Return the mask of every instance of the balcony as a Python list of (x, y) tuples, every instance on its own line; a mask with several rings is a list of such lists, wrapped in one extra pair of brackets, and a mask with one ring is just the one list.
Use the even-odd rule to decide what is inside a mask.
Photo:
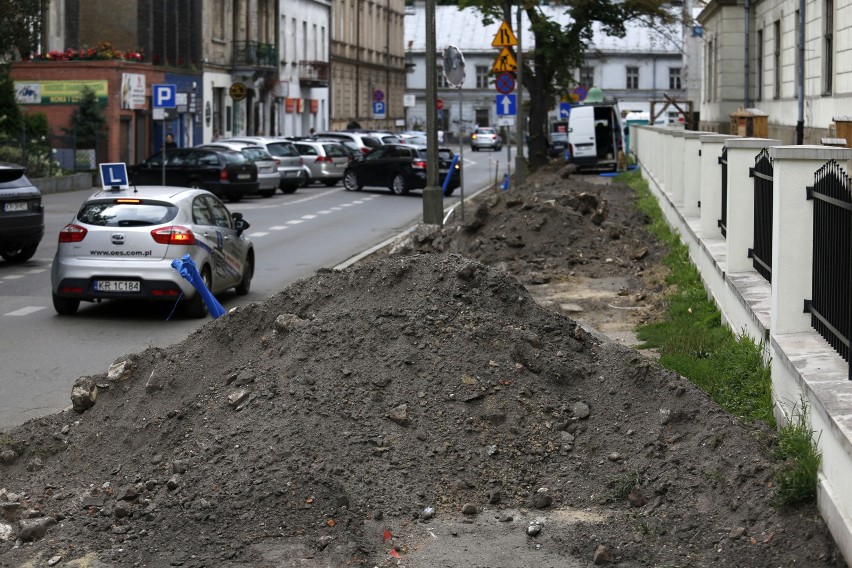
[(245, 67), (274, 69), (278, 69), (278, 52), (276, 44), (271, 44), (252, 41), (233, 41), (233, 67)]
[(330, 66), (328, 62), (324, 61), (311, 61), (303, 60), (299, 62), (299, 76), (300, 86), (309, 88), (314, 87), (328, 87), (329, 83), (329, 74)]

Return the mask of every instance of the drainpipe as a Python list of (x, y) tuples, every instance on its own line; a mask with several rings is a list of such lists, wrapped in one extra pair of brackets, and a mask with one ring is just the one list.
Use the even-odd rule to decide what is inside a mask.
[(796, 129), (796, 133), (797, 145), (802, 145), (804, 141), (804, 64), (805, 48), (804, 44), (805, 0), (799, 0), (799, 14), (798, 39), (797, 37), (798, 47), (797, 86), (798, 117)]
[(749, 108), (750, 104), (750, 35), (750, 4), (749, 0), (745, 0), (744, 8), (745, 12), (745, 33), (744, 40), (745, 44), (744, 51), (744, 108)]

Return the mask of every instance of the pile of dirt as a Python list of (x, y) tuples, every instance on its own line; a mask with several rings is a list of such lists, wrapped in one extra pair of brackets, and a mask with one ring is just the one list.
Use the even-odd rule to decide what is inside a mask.
[[(844, 566), (843, 561), (816, 510), (778, 510), (772, 506), (774, 465), (766, 449), (773, 432), (732, 418), (684, 379), (552, 309), (539, 305), (522, 282), (503, 271), (459, 254), (420, 254), (386, 257), (339, 271), (323, 270), (262, 302), (235, 309), (168, 349), (154, 348), (119, 358), (107, 373), (78, 380), (73, 399), (77, 409), (33, 420), (0, 436), (0, 566), (250, 566), (567, 567), (609, 563), (625, 566)], [(506, 253), (501, 262), (531, 265), (545, 278), (570, 258), (575, 269), (598, 259), (604, 276), (623, 263), (627, 275), (649, 270), (647, 258), (626, 255), (637, 248), (630, 235), (645, 221), (633, 216), (618, 222), (622, 237), (588, 235), (587, 214), (573, 215), (565, 225), (544, 203), (530, 198), (526, 227), (504, 228), (508, 240), (518, 233), (526, 245)], [(559, 259), (540, 258), (531, 243), (560, 235), (575, 239)], [(492, 209), (479, 230), (501, 217)], [(609, 223), (619, 215), (609, 200)], [(534, 223), (533, 210), (548, 220)]]

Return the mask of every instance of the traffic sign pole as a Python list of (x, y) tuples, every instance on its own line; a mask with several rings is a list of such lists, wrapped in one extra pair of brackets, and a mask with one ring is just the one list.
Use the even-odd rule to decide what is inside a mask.
[(521, 185), (525, 180), (526, 166), (524, 157), (523, 146), (523, 140), (524, 126), (522, 114), (523, 86), (523, 66), (522, 43), (522, 8), (520, 4), (517, 9), (517, 34), (518, 86), (516, 122), (516, 142), (515, 175), (516, 183)]

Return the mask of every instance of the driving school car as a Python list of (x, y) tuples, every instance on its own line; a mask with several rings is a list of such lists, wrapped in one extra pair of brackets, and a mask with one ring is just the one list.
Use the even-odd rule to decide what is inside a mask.
[(240, 296), (249, 292), (255, 264), (253, 243), (243, 233), (249, 226), (240, 213), (231, 213), (215, 195), (203, 189), (162, 186), (116, 187), (96, 192), (86, 199), (72, 220), (59, 232), (59, 242), (51, 273), (53, 305), (60, 315), (75, 314), (82, 300), (91, 302), (112, 299), (182, 302), (188, 316), (204, 317), (208, 310), (197, 290), (172, 267), (172, 261), (189, 253), (207, 287), (214, 295), (233, 287)]

